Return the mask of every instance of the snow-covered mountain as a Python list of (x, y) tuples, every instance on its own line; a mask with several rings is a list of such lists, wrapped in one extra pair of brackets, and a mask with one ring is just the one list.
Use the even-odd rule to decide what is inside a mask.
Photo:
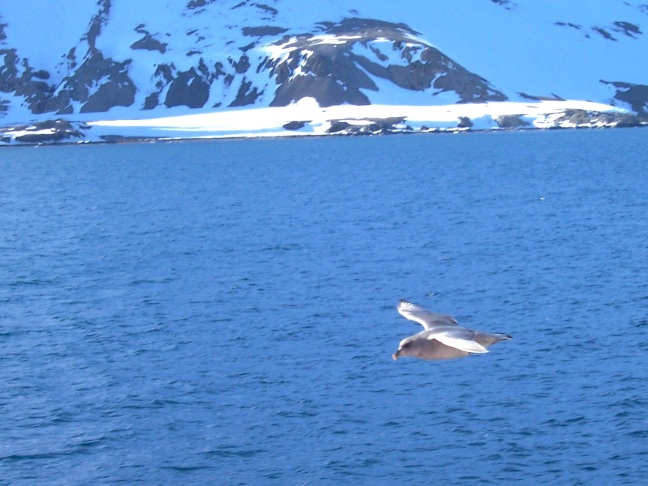
[[(0, 2), (0, 125), (4, 125), (4, 142), (58, 139), (94, 139), (114, 135), (161, 136), (160, 126), (173, 136), (259, 134), (253, 127), (260, 117), (273, 122), (266, 127), (295, 133), (438, 129), (552, 126), (636, 125), (648, 121), (648, 44), (644, 30), (648, 29), (648, 4), (619, 0), (413, 0), (409, 2), (346, 0), (69, 0), (63, 1)], [(241, 127), (229, 132), (216, 126), (237, 118)]]

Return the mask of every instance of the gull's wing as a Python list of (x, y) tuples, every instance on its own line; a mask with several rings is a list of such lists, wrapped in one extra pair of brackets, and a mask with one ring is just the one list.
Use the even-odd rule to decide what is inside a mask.
[(475, 332), (468, 329), (456, 326), (440, 326), (432, 330), (424, 331), (423, 336), (425, 339), (436, 340), (447, 346), (471, 353), (487, 353), (488, 351), (485, 347), (475, 341)]
[(457, 326), (457, 321), (452, 317), (447, 315), (434, 313), (401, 298), (397, 307), (398, 312), (407, 319), (420, 323), (426, 330), (431, 329), (437, 326)]

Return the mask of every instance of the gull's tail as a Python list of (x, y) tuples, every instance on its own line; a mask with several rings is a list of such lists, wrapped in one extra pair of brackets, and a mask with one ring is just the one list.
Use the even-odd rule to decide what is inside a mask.
[(476, 341), (484, 347), (488, 347), (498, 342), (512, 339), (511, 335), (500, 333), (486, 333), (477, 331), (475, 338), (475, 342)]

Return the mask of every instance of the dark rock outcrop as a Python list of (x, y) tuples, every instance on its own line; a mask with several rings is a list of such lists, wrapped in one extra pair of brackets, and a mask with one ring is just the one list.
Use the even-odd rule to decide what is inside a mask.
[(602, 83), (612, 86), (617, 89), (613, 99), (620, 101), (630, 106), (631, 108), (637, 115), (640, 120), (648, 122), (648, 85), (636, 84), (616, 81), (614, 82), (605, 81), (601, 80)]
[[(371, 19), (350, 18), (338, 23), (325, 22), (320, 24), (323, 33), (339, 36), (340, 41), (334, 44), (322, 43), (318, 35), (306, 34), (276, 42), (289, 52), (285, 58), (265, 61), (279, 85), (270, 106), (284, 106), (307, 96), (315, 98), (322, 107), (345, 103), (358, 105), (369, 104), (369, 99), (361, 90), (378, 91), (377, 87), (367, 74), (388, 80), (405, 89), (419, 91), (433, 89), (435, 94), (455, 91), (461, 102), (501, 101), (508, 99), (505, 95), (490, 86), (486, 80), (470, 72), (434, 48), (415, 39), (417, 32), (403, 24), (397, 24)], [(401, 60), (398, 64), (390, 63), (388, 58), (371, 42), (388, 40)], [(358, 53), (358, 45), (374, 55), (376, 61)]]
[(17, 96), (24, 98), (32, 113), (36, 114), (40, 114), (48, 111), (48, 100), (52, 95), (55, 88), (46, 82), (50, 74), (43, 70), (34, 71), (27, 60), (21, 60), (18, 56), (15, 49), (11, 49), (0, 49), (0, 55), (4, 62), (0, 67), (0, 92), (11, 93)]
[(78, 140), (82, 140), (85, 136), (79, 129), (84, 127), (78, 124), (74, 124), (68, 121), (60, 119), (56, 119), (36, 123), (31, 125), (14, 127), (6, 131), (6, 134), (10, 134), (14, 131), (26, 132), (24, 134), (16, 136), (14, 140), (20, 143), (34, 144)]
[(355, 105), (367, 105), (371, 102), (359, 89), (363, 87), (372, 87), (376, 89), (374, 83), (367, 77), (366, 82), (369, 86), (365, 86), (354, 76), (346, 77), (346, 83), (342, 83), (335, 75), (327, 76), (297, 76), (287, 80), (280, 84), (276, 91), (270, 106), (286, 106), (305, 97), (311, 97), (316, 99), (320, 106), (324, 107), (348, 103)]
[(249, 81), (244, 77), (241, 83), (236, 96), (235, 100), (228, 105), (231, 107), (238, 107), (250, 105), (254, 103), (264, 92), (258, 90), (258, 88), (253, 86), (251, 81)]
[(192, 108), (200, 108), (204, 106), (209, 97), (209, 83), (199, 76), (192, 67), (189, 71), (177, 73), (176, 77), (170, 82), (168, 91), (166, 97), (165, 103), (166, 107), (185, 106)]
[(285, 33), (288, 29), (280, 27), (274, 26), (258, 26), (254, 27), (243, 27), (242, 30), (243, 35), (248, 36), (255, 37), (274, 36), (279, 35)]
[(287, 130), (294, 131), (299, 130), (305, 127), (309, 122), (307, 121), (292, 121), (283, 125), (283, 128)]
[(616, 21), (611, 24), (612, 25), (604, 26), (597, 25), (589, 27), (570, 22), (558, 21), (553, 25), (574, 29), (582, 33), (587, 38), (591, 38), (590, 32), (595, 32), (604, 38), (604, 39), (616, 42), (619, 40), (613, 33), (621, 34), (634, 39), (643, 34), (639, 25), (625, 21)]
[(167, 44), (160, 41), (153, 36), (146, 32), (143, 37), (137, 41), (130, 45), (130, 49), (140, 49), (152, 51), (157, 51), (163, 54), (166, 52)]
[(532, 95), (522, 92), (518, 92), (518, 94), (521, 98), (533, 101), (565, 101), (565, 99), (553, 93), (549, 95)]
[(612, 29), (627, 36), (636, 39), (638, 36), (643, 34), (639, 26), (635, 24), (629, 22), (623, 21), (614, 21)]
[(512, 10), (517, 7), (516, 3), (510, 0), (491, 0), (491, 3), (492, 2), (503, 7), (508, 10)]
[(0, 91), (12, 92), (25, 98), (31, 111), (35, 114), (50, 112), (61, 114), (73, 113), (78, 106), (78, 112), (104, 112), (115, 106), (129, 106), (133, 104), (136, 87), (128, 75), (128, 66), (131, 61), (117, 62), (105, 58), (96, 46), (96, 40), (102, 28), (106, 24), (111, 6), (110, 0), (98, 0), (98, 13), (93, 17), (88, 31), (82, 40), (87, 41), (88, 50), (81, 65), (77, 61), (76, 48), (71, 49), (66, 57), (71, 74), (65, 77), (59, 85), (49, 84), (50, 74), (43, 70), (32, 70), (27, 59), (19, 59), (14, 49), (0, 51), (4, 56), (4, 64), (0, 69)]
[(96, 46), (96, 39), (100, 34), (103, 27), (108, 21), (111, 8), (111, 0), (98, 0), (97, 4), (99, 8), (98, 12), (92, 19), (87, 34), (82, 39), (83, 41), (87, 41), (91, 53), (96, 53), (98, 50)]
[(556, 121), (558, 125), (566, 124), (583, 128), (610, 127), (636, 127), (641, 126), (641, 122), (637, 116), (627, 113), (613, 113), (591, 112), (584, 110), (568, 110), (560, 117)]
[[(204, 107), (214, 89), (223, 92), (230, 87), (238, 75), (243, 75), (252, 67), (248, 55), (244, 54), (237, 59), (229, 58), (226, 64), (219, 62), (210, 67), (206, 65), (202, 57), (199, 58), (196, 66), (184, 71), (177, 70), (173, 64), (159, 64), (153, 76), (156, 81), (156, 91), (147, 95), (143, 109), (154, 109), (164, 98), (164, 105), (168, 107), (185, 106), (192, 108), (200, 108)], [(263, 94), (263, 89), (255, 86), (243, 76), (238, 87), (237, 93), (234, 99), (228, 106), (246, 106), (254, 103)], [(221, 106), (222, 101), (216, 101), (215, 107)]]
[(459, 117), (457, 127), (461, 129), (469, 129), (473, 127), (473, 123), (469, 117), (461, 116), (463, 117)]
[(93, 55), (89, 56), (72, 75), (65, 78), (57, 90), (57, 94), (47, 102), (47, 110), (62, 114), (74, 112), (74, 105), (81, 104), (79, 112), (83, 113), (94, 112), (104, 112), (115, 106), (132, 106), (137, 88), (128, 75), (128, 69), (129, 61), (119, 63), (107, 58), (106, 60), (98, 50)]
[(506, 129), (514, 129), (527, 128), (531, 126), (529, 122), (525, 120), (520, 116), (515, 116), (512, 115), (508, 116), (501, 116), (496, 118), (495, 120), (497, 123), (499, 128)]
[[(404, 133), (413, 132), (412, 128), (405, 124), (405, 118), (399, 117), (390, 117), (382, 119), (342, 120), (332, 120), (329, 127), (325, 132), (329, 134), (348, 135), (374, 135), (383, 134)], [(348, 122), (353, 120), (355, 123)]]

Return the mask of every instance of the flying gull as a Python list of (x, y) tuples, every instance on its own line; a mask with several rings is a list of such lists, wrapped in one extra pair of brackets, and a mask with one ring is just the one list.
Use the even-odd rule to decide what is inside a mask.
[(454, 318), (447, 315), (434, 313), (401, 298), (397, 307), (398, 312), (406, 318), (422, 325), (424, 330), (401, 341), (397, 351), (391, 356), (395, 360), (402, 356), (409, 356), (427, 360), (439, 360), (465, 357), (471, 354), (481, 354), (489, 352), (486, 348), (500, 341), (511, 339), (512, 337), (506, 334), (492, 334), (469, 329), (459, 326)]

